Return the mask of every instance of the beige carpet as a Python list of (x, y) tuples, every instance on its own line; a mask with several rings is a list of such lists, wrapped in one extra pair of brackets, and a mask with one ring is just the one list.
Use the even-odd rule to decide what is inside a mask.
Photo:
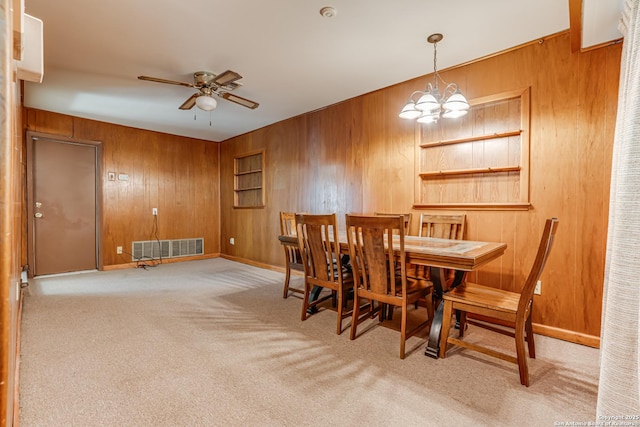
[[(531, 362), (532, 386), (520, 386), (516, 365), (460, 349), (452, 349), (446, 359), (435, 360), (424, 356), (424, 338), (412, 337), (407, 346), (417, 349), (401, 361), (398, 356), (399, 338), (398, 332), (372, 324), (360, 338), (350, 342), (347, 332), (335, 335), (335, 311), (324, 310), (301, 323), (299, 297), (281, 298), (283, 274), (220, 259), (160, 265), (156, 268), (98, 272), (33, 279), (24, 303), (21, 350), (20, 426), (337, 426), (520, 425), (551, 426), (560, 421), (586, 422), (594, 419), (598, 376), (598, 350), (536, 335), (538, 358)], [(478, 339), (489, 332), (470, 326), (468, 337)], [(506, 336), (495, 345), (511, 346)]]

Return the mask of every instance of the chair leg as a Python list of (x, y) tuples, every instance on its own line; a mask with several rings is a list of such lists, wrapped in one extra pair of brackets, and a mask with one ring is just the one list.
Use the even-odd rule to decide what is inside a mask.
[(531, 313), (529, 313), (529, 315), (527, 319), (525, 324), (526, 332), (526, 338), (528, 346), (529, 356), (529, 357), (534, 359), (535, 357), (535, 346), (534, 335), (532, 325)]
[(460, 314), (459, 315), (459, 337), (463, 337), (465, 331), (467, 327), (467, 313), (466, 311), (456, 310), (456, 315)]
[(522, 385), (529, 386), (529, 381), (528, 364), (527, 357), (525, 353), (525, 345), (524, 341), (525, 325), (516, 323), (515, 338), (516, 344), (516, 348), (517, 360), (519, 369), (520, 381)]
[(445, 358), (446, 349), (447, 345), (447, 341), (451, 324), (452, 312), (452, 302), (448, 301), (443, 301), (444, 306), (443, 315), (442, 326), (440, 339), (439, 358)]
[(285, 281), (284, 286), (283, 297), (284, 299), (288, 298), (291, 270), (289, 261), (287, 258), (286, 262), (285, 273)]
[(343, 306), (343, 298), (344, 294), (343, 289), (339, 289), (337, 292), (337, 327), (336, 332), (339, 336), (341, 334), (342, 330)]
[(306, 283), (306, 279), (305, 281), (304, 290), (304, 294), (302, 307), (301, 320), (303, 321), (307, 319), (307, 311), (309, 307), (309, 300), (310, 286)]
[(354, 289), (354, 304), (352, 312), (352, 318), (350, 334), (350, 340), (354, 340), (356, 336), (357, 328), (358, 323), (360, 314), (360, 300), (357, 289)]
[(434, 311), (433, 297), (432, 293), (431, 293), (426, 296), (425, 301), (428, 314), (428, 317), (431, 323), (433, 322), (435, 309)]
[(400, 354), (400, 358), (403, 359), (405, 358), (405, 348), (407, 329), (407, 307), (406, 303), (402, 306), (401, 329)]

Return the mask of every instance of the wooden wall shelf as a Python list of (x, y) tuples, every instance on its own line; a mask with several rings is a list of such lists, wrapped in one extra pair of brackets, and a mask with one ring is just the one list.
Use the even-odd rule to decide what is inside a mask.
[(479, 141), (491, 139), (501, 138), (520, 135), (522, 132), (522, 130), (515, 130), (506, 132), (496, 133), (474, 136), (464, 138), (460, 138), (421, 143), (419, 147), (425, 148), (434, 146), (438, 146), (456, 144), (468, 142)]
[(455, 210), (528, 210), (532, 207), (530, 203), (443, 203), (439, 204), (414, 204), (413, 209), (432, 209)]
[(433, 124), (417, 124), (416, 131), (415, 175), (416, 179), (414, 207), (421, 208), (507, 210), (529, 209), (529, 151), (530, 89), (526, 88), (488, 96), (470, 101), (471, 107), (467, 115), (454, 120), (443, 119)]
[(483, 173), (494, 173), (505, 172), (520, 171), (522, 167), (518, 166), (507, 166), (505, 167), (497, 167), (475, 168), (468, 169), (448, 170), (439, 171), (427, 172), (420, 173), (420, 177), (427, 178), (436, 176), (459, 175), (463, 175)]
[(238, 176), (247, 175), (257, 173), (262, 173), (262, 169), (255, 169), (257, 170), (252, 170), (246, 171), (238, 172), (234, 175)]
[(265, 206), (264, 177), (264, 150), (248, 153), (235, 157), (234, 162), (234, 208), (261, 208)]

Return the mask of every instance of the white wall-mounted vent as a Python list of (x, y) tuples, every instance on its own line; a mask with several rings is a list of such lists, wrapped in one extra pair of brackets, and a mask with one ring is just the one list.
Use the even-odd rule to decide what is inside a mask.
[(171, 240), (171, 256), (174, 257), (190, 256), (195, 255), (200, 255), (204, 254), (204, 243), (203, 238), (198, 238), (192, 239)]
[(195, 238), (193, 239), (159, 240), (145, 241), (138, 241), (132, 242), (132, 261), (137, 261), (153, 259), (183, 257), (197, 255), (204, 255), (204, 238)]

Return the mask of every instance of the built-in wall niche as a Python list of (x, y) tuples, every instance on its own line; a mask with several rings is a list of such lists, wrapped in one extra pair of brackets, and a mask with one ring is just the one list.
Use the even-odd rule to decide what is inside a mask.
[(470, 100), (471, 107), (467, 115), (456, 119), (442, 119), (432, 124), (417, 124), (415, 201), (414, 208), (524, 210), (529, 208), (529, 146), (530, 90), (528, 88)]
[(264, 151), (258, 151), (241, 155), (234, 158), (234, 207), (239, 208), (261, 208), (265, 205), (263, 184), (264, 180)]

